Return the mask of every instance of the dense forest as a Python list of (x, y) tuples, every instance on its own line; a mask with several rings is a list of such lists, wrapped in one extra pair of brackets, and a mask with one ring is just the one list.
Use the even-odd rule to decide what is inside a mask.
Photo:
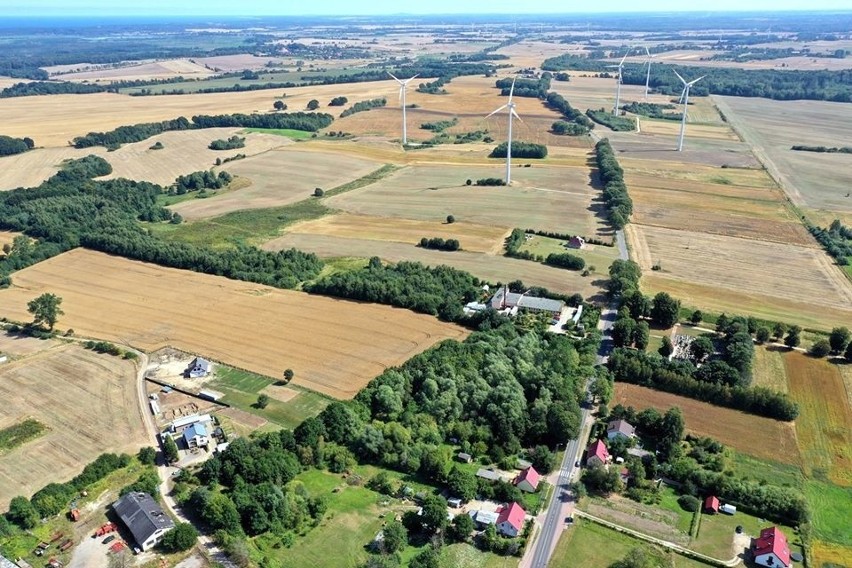
[[(807, 99), (840, 102), (852, 102), (852, 69), (835, 71), (819, 70), (810, 71), (788, 70), (746, 70), (737, 68), (705, 67), (693, 67), (677, 65), (653, 65), (651, 71), (649, 86), (659, 93), (676, 96), (682, 91), (682, 84), (672, 70), (676, 71), (687, 79), (704, 76), (701, 82), (695, 85), (690, 93), (696, 96), (704, 96), (710, 94), (751, 97), (762, 97), (779, 100)], [(610, 62), (567, 54), (547, 59), (542, 64), (542, 69), (550, 71), (571, 70), (593, 72), (602, 72)], [(623, 74), (623, 83), (631, 85), (644, 85), (646, 77), (645, 67), (641, 64), (625, 63)]]
[(630, 220), (633, 210), (633, 205), (623, 178), (623, 171), (618, 162), (609, 140), (605, 138), (595, 144), (596, 160), (603, 190), (602, 195), (608, 211), (609, 219), (615, 229), (622, 229)]
[(156, 184), (119, 179), (101, 181), (90, 178), (102, 174), (110, 166), (102, 158), (90, 156), (66, 163), (61, 171), (36, 188), (11, 190), (0, 194), (0, 228), (20, 232), (37, 239), (37, 243), (28, 245), (25, 250), (0, 260), (0, 276), (7, 278), (9, 273), (50, 256), (79, 246), (171, 267), (186, 269), (285, 288), (293, 288), (301, 282), (316, 277), (323, 264), (316, 256), (293, 250), (270, 252), (251, 247), (223, 251), (182, 243), (166, 242), (150, 235), (139, 225), (138, 220), (153, 222), (172, 220), (172, 213), (157, 204), (157, 199), (165, 190)]
[[(541, 144), (518, 141), (513, 141), (511, 150), (513, 158), (536, 159), (541, 159), (546, 158), (548, 151), (546, 146)], [(489, 155), (492, 158), (504, 158), (507, 156), (508, 148), (507, 142), (502, 142), (495, 147)]]
[(22, 138), (18, 138), (2, 135), (0, 135), (0, 156), (5, 156), (23, 153), (34, 148), (34, 141), (30, 138), (26, 137)]
[(77, 148), (100, 146), (115, 148), (125, 143), (137, 142), (167, 131), (174, 131), (222, 127), (231, 127), (304, 130), (314, 132), (330, 125), (333, 121), (333, 116), (323, 113), (312, 113), (296, 112), (292, 113), (260, 114), (204, 115), (193, 116), (190, 122), (185, 117), (159, 122), (122, 126), (108, 132), (91, 132), (84, 136), (74, 138), (72, 145)]

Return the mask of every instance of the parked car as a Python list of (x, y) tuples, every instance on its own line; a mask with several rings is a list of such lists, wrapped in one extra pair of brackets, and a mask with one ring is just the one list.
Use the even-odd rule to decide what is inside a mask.
[(107, 544), (115, 540), (116, 536), (115, 535), (111, 535), (107, 537), (102, 541), (102, 544)]

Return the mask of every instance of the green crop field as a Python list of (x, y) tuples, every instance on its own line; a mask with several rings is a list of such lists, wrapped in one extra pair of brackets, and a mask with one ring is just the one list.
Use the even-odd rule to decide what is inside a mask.
[(852, 534), (849, 529), (849, 520), (850, 504), (852, 504), (852, 488), (839, 486), (814, 479), (806, 481), (805, 491), (813, 517), (814, 532), (819, 539), (852, 548)]
[(41, 423), (34, 419), (28, 419), (19, 423), (0, 429), (0, 454), (7, 452), (34, 439), (46, 431), (46, 427)]
[(777, 485), (797, 487), (802, 487), (803, 478), (801, 469), (796, 466), (763, 459), (759, 459), (747, 454), (729, 448), (731, 470), (739, 477), (760, 481), (765, 480)]
[(290, 129), (279, 129), (257, 128), (247, 128), (242, 132), (249, 133), (260, 133), (271, 134), (285, 137), (296, 140), (302, 140), (312, 138), (312, 133), (306, 131)]

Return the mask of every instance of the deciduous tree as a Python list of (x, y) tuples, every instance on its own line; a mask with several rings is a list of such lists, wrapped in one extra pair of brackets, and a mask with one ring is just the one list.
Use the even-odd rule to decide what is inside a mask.
[(63, 298), (51, 293), (44, 293), (27, 304), (28, 310), (34, 317), (33, 325), (47, 324), (49, 329), (53, 330), (59, 316), (64, 314), (60, 307)]

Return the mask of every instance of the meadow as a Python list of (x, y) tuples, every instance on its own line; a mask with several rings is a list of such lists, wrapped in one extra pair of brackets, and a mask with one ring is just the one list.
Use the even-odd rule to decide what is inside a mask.
[(65, 314), (58, 323), (63, 329), (72, 328), (79, 334), (129, 344), (149, 352), (169, 346), (277, 379), (286, 367), (295, 370), (294, 384), (337, 398), (350, 398), (388, 366), (397, 365), (445, 338), (465, 338), (467, 330), (440, 322), (432, 317), (390, 307), (343, 301), (133, 261), (81, 249), (76, 249), (15, 273), (13, 288), (0, 291), (3, 316), (20, 321), (30, 320), (25, 303), (45, 291), (62, 296)]
[(37, 420), (46, 430), (39, 435), (5, 451), (0, 456), (0, 510), (5, 510), (11, 498), (17, 495), (30, 495), (48, 483), (68, 480), (79, 473), (81, 467), (105, 451), (134, 453), (147, 442), (136, 387), (136, 370), (132, 362), (114, 356), (99, 354), (71, 344), (55, 343), (46, 349), (19, 358), (0, 367), (0, 431), (29, 419)]

